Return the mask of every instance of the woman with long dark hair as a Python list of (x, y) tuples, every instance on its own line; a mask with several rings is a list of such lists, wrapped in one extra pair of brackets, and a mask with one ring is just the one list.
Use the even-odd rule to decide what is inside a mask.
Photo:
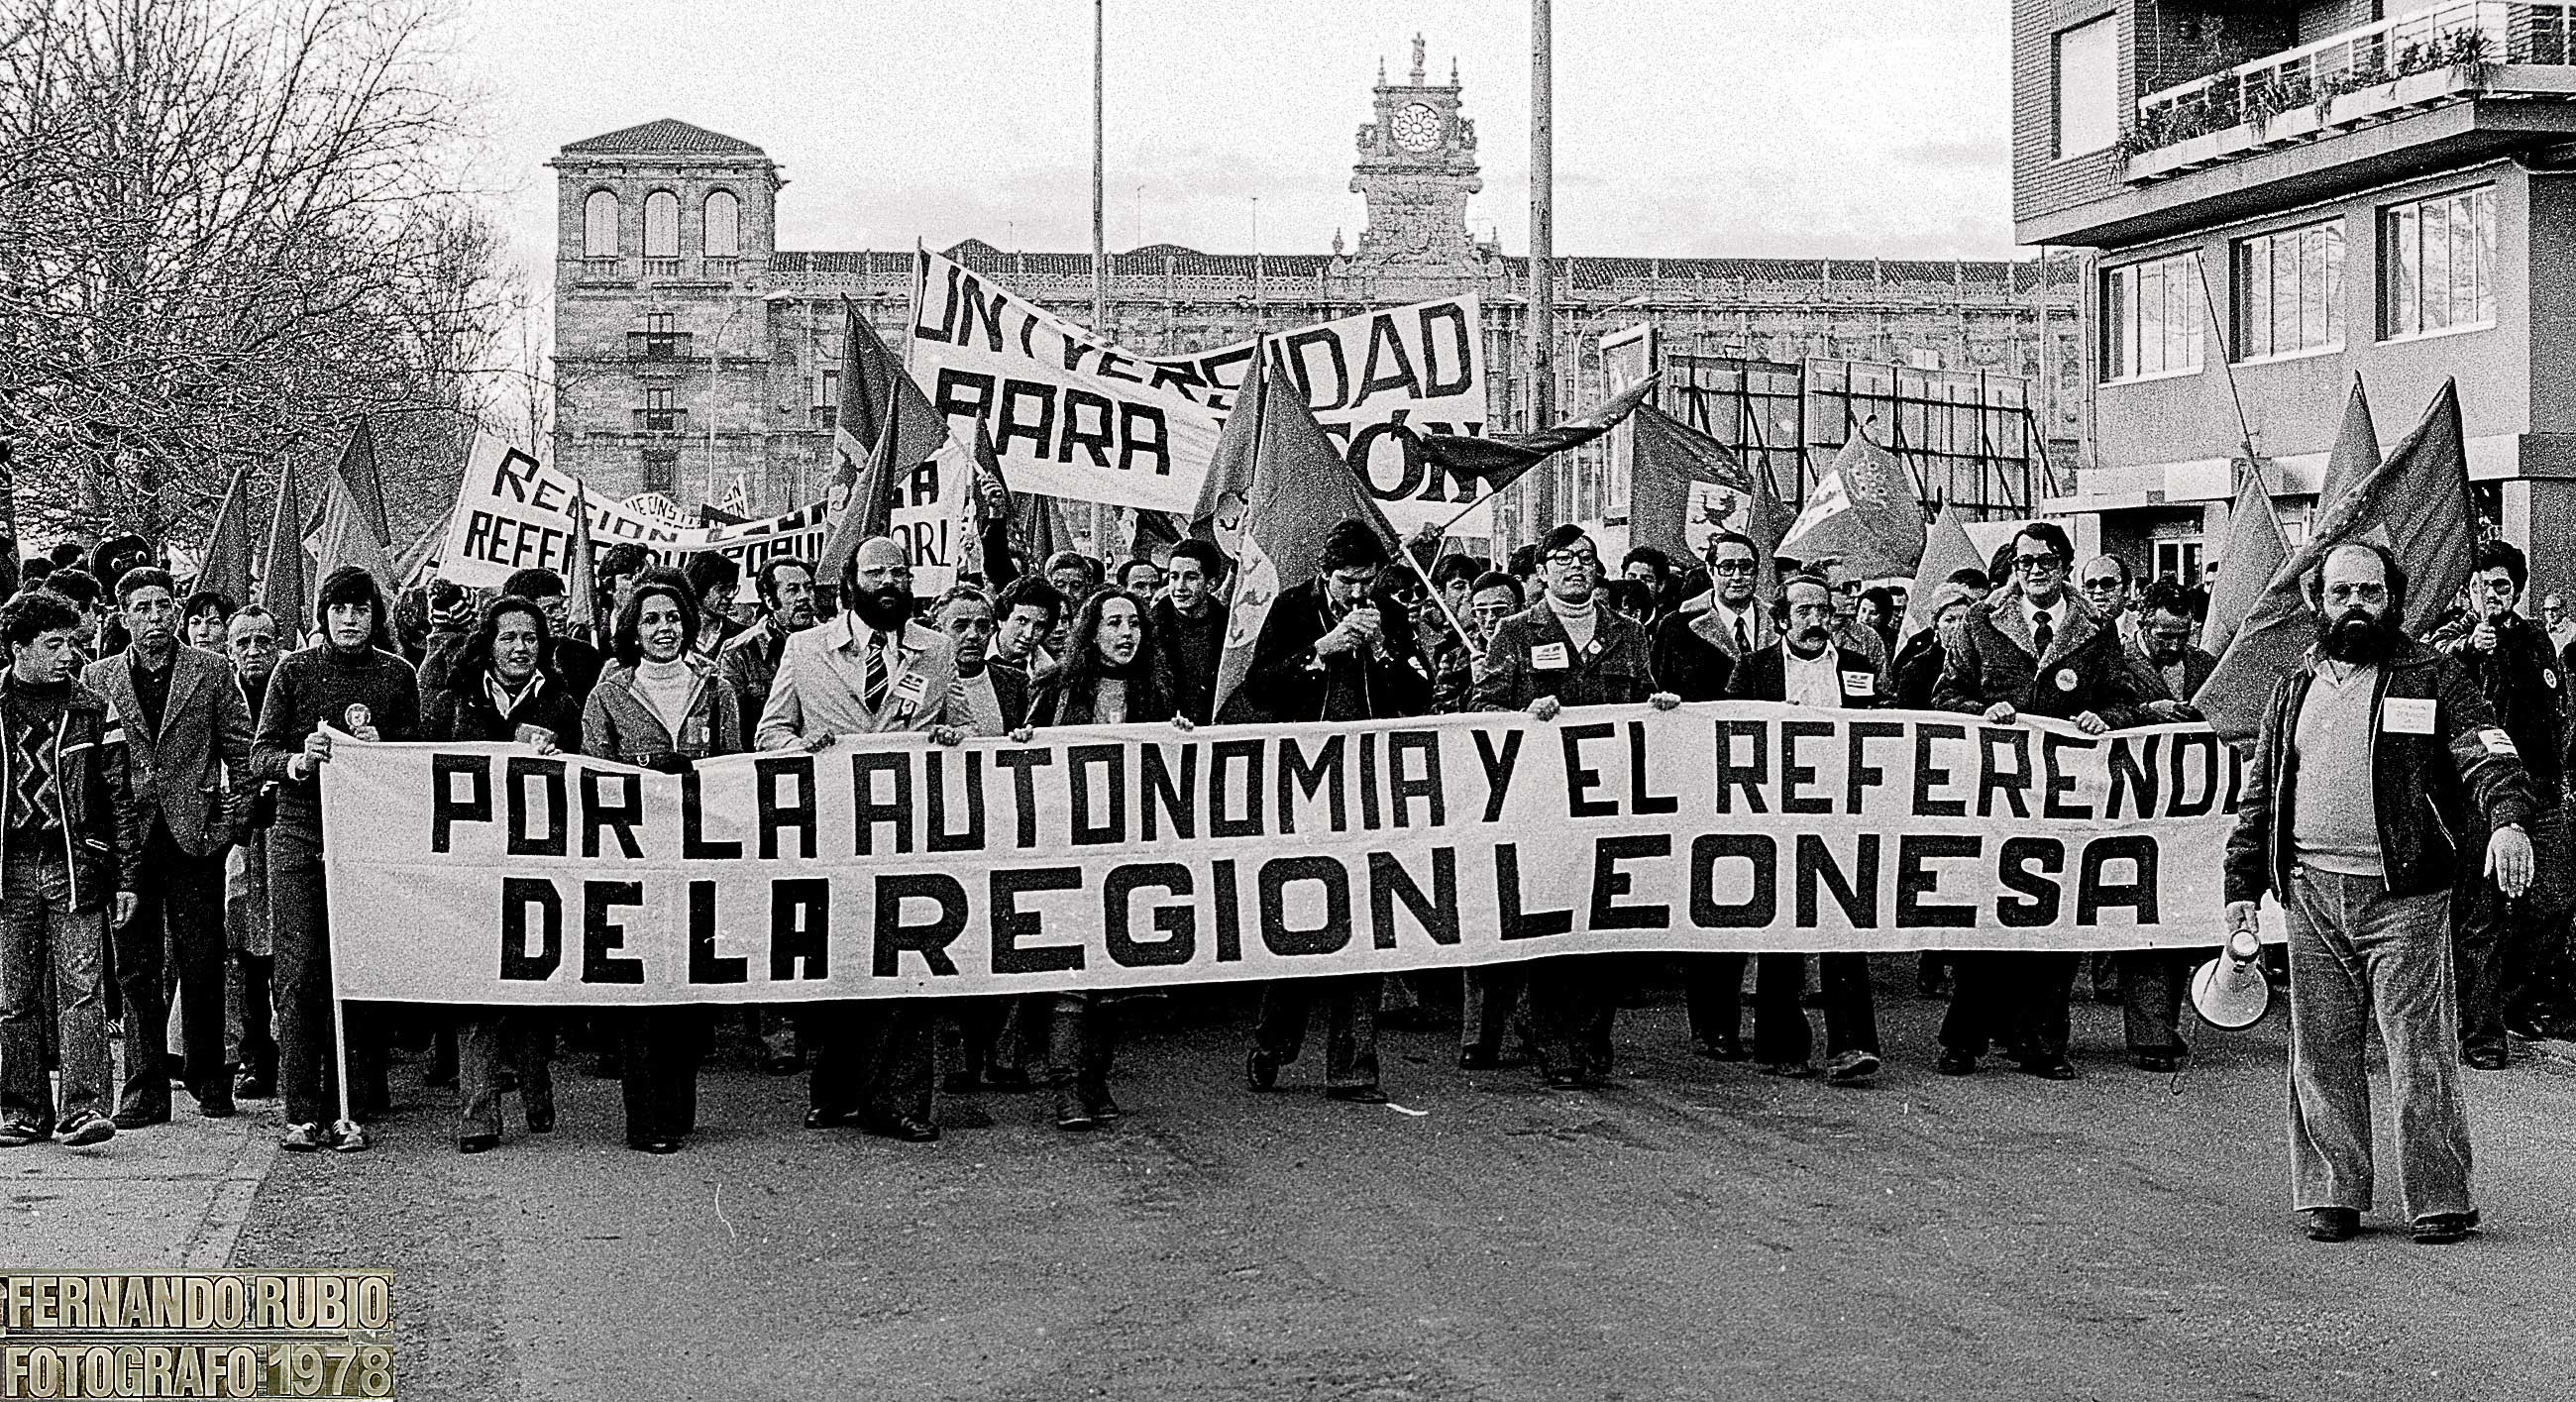
[[(618, 611), (613, 640), (614, 665), (604, 672), (588, 697), (583, 726), (584, 753), (670, 773), (684, 772), (699, 759), (746, 750), (740, 703), (730, 683), (692, 649), (701, 623), (694, 593), (677, 573), (659, 569), (646, 572)], [(618, 1028), (628, 1147), (658, 1155), (677, 1152), (695, 1124), (697, 1070), (710, 1024), (704, 1007), (680, 1005), (623, 1009), (611, 1020)]]
[[(1168, 721), (1184, 731), (1194, 727), (1177, 708), (1144, 601), (1125, 591), (1109, 588), (1088, 597), (1072, 625), (1062, 666), (1034, 690), (1029, 711), (1030, 726), (1067, 726)], [(1049, 994), (1053, 1004), (1048, 1026), (1048, 1079), (1056, 1094), (1055, 1122), (1061, 1130), (1082, 1131), (1116, 1122), (1122, 1114), (1106, 1087), (1117, 1034), (1116, 1006), (1096, 991)]]
[[(552, 665), (552, 635), (543, 608), (529, 600), (506, 596), (489, 603), (444, 675), (444, 685), (429, 693), (423, 704), (422, 737), (430, 741), (510, 743), (543, 754), (582, 750), (582, 706), (564, 688)], [(550, 1073), (551, 1027), (540, 1011), (474, 1007), (457, 1010), (457, 1077), (460, 1100), (458, 1151), (472, 1155), (497, 1147), (501, 1137), (499, 1067), (505, 1057), (516, 1074), (528, 1131), (550, 1134), (557, 1120)]]

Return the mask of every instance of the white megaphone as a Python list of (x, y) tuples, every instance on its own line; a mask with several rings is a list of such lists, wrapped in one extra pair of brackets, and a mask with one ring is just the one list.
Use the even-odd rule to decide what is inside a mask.
[(2241, 930), (2232, 935), (2223, 954), (2196, 969), (2190, 983), (2191, 1000), (2197, 1014), (2212, 1026), (2226, 1030), (2242, 1030), (2263, 1019), (2273, 998), (2270, 985), (2260, 965), (2262, 947), (2254, 931)]

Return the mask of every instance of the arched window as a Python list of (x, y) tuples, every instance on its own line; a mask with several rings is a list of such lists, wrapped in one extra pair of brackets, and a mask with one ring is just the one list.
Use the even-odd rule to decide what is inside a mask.
[(737, 197), (729, 191), (717, 190), (708, 195), (704, 204), (703, 255), (710, 258), (731, 258), (739, 255), (739, 205)]
[(587, 197), (584, 207), (584, 256), (589, 257), (616, 257), (620, 251), (620, 204), (616, 194), (607, 190), (596, 190)]
[(651, 193), (645, 202), (644, 256), (648, 258), (673, 258), (678, 256), (678, 202), (675, 193), (665, 190)]

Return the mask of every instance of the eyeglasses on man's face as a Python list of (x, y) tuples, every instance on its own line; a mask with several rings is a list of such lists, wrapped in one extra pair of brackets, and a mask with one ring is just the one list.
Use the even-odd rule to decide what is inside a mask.
[(1716, 561), (1711, 567), (1713, 573), (1724, 575), (1752, 575), (1758, 570), (1755, 561), (1749, 558), (1729, 558)]
[(2017, 554), (2013, 561), (2016, 567), (2022, 571), (2034, 573), (2052, 573), (2060, 571), (2063, 567), (2061, 561), (2054, 554)]

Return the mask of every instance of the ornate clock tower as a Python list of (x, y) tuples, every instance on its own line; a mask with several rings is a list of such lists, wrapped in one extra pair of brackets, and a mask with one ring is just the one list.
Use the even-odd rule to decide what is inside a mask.
[(1382, 66), (1374, 93), (1375, 117), (1357, 131), (1358, 158), (1350, 189), (1363, 195), (1368, 216), (1355, 253), (1360, 260), (1466, 266), (1476, 262), (1476, 246), (1464, 219), (1467, 197), (1481, 190), (1473, 123), (1460, 115), (1460, 88), (1455, 67), (1446, 86), (1426, 83), (1424, 39), (1417, 34), (1412, 45), (1412, 66), (1407, 85), (1389, 85)]

